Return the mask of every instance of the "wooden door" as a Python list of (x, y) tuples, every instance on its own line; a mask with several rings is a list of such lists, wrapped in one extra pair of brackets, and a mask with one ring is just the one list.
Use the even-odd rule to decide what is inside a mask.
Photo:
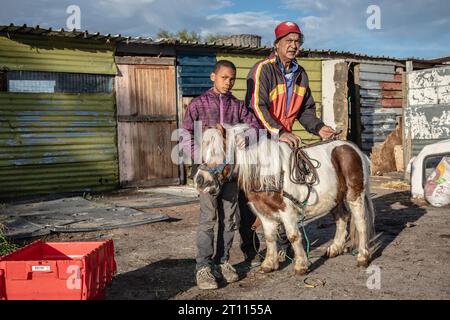
[(171, 153), (177, 142), (171, 142), (171, 134), (177, 127), (175, 59), (169, 58), (134, 57), (117, 57), (116, 62), (118, 66), (119, 73), (116, 79), (116, 88), (118, 125), (119, 170), (121, 186), (150, 186), (180, 184), (178, 165), (171, 162)]

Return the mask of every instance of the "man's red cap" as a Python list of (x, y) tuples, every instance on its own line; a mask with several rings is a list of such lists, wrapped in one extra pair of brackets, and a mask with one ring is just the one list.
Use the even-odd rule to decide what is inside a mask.
[(299, 27), (296, 23), (288, 21), (285, 21), (276, 26), (275, 31), (275, 41), (285, 36), (290, 33), (297, 33), (301, 35), (302, 35), (302, 33)]

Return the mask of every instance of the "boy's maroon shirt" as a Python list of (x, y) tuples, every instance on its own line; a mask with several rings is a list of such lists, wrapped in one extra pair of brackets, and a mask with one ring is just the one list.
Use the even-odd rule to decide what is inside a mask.
[[(225, 124), (234, 125), (240, 123), (246, 123), (257, 130), (263, 128), (258, 121), (252, 111), (245, 107), (244, 102), (233, 96), (230, 92), (224, 95), (216, 93), (212, 88), (201, 95), (192, 100), (187, 109), (183, 121), (182, 128), (188, 131), (191, 136), (190, 142), (191, 154), (193, 158), (194, 152), (194, 141), (193, 137), (194, 131), (194, 121), (202, 121), (202, 129), (213, 127), (217, 124)], [(188, 151), (189, 144), (183, 143), (182, 145), (184, 150)]]

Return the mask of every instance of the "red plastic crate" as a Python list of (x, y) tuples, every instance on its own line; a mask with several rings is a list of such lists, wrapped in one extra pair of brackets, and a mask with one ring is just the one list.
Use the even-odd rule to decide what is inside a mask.
[(87, 300), (104, 298), (106, 285), (111, 282), (116, 271), (116, 265), (114, 257), (114, 246), (112, 240), (97, 242), (49, 242), (37, 241), (10, 254), (0, 258), (0, 300)]

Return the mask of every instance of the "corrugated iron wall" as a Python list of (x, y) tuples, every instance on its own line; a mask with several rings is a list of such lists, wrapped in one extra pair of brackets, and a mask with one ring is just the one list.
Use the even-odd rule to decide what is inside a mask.
[(248, 55), (228, 54), (220, 54), (217, 56), (217, 60), (228, 60), (234, 63), (237, 69), (236, 81), (234, 87), (232, 91), (235, 96), (243, 101), (245, 98), (247, 85), (246, 81), (248, 73), (255, 63), (264, 58), (264, 56), (252, 56)]
[[(118, 174), (116, 121), (115, 100), (112, 93), (22, 93), (0, 92), (0, 198), (32, 194), (40, 194), (71, 191), (98, 191), (113, 188), (118, 185)], [(114, 74), (115, 69), (112, 46), (73, 39), (68, 39), (41, 37), (22, 37), (14, 35), (11, 39), (0, 35), (0, 69), (5, 67), (7, 71), (27, 71), (81, 73), (109, 75)], [(76, 81), (82, 81), (83, 77), (75, 77)], [(81, 83), (74, 88), (79, 88), (84, 85)]]
[(210, 77), (211, 72), (216, 62), (216, 54), (189, 54), (181, 53), (177, 55), (177, 74), (179, 93), (184, 96), (195, 96), (200, 95), (212, 86), (212, 83)]
[[(316, 104), (317, 115), (320, 119), (322, 116), (322, 59), (307, 58), (309, 59), (297, 59), (299, 63), (306, 71), (308, 75), (309, 79), (309, 83), (311, 90), (312, 94)], [(320, 140), (320, 138), (307, 132), (300, 124), (298, 121), (296, 121), (293, 128), (294, 133), (298, 134), (304, 142), (309, 143), (315, 142)]]
[(383, 142), (390, 133), (395, 130), (398, 116), (402, 115), (402, 69), (398, 68), (392, 63), (362, 62), (359, 66), (359, 74), (355, 76), (359, 77), (359, 86), (361, 121), (362, 128), (361, 133), (362, 150), (369, 153), (376, 142)]
[[(219, 54), (216, 60), (230, 60), (236, 65), (237, 69), (236, 83), (233, 89), (233, 94), (240, 99), (244, 99), (246, 91), (246, 80), (248, 73), (255, 63), (266, 57), (264, 56), (243, 55), (233, 54)], [(309, 77), (310, 85), (315, 102), (316, 102), (317, 114), (320, 118), (321, 114), (322, 90), (322, 64), (321, 59), (297, 59), (300, 65), (304, 67)], [(298, 134), (307, 143), (319, 140), (319, 138), (309, 133), (302, 127), (298, 121), (296, 121), (293, 128), (294, 133)]]
[(411, 139), (412, 147), (412, 156), (417, 155), (422, 149), (426, 145), (450, 138), (450, 67), (445, 67), (411, 72), (407, 74), (408, 94), (407, 106), (405, 112), (405, 139)]
[(14, 196), (35, 193), (43, 193), (67, 191), (95, 191), (110, 189), (116, 185), (118, 180), (116, 138), (116, 125), (113, 95), (109, 94), (45, 94), (31, 93), (25, 94), (0, 92), (0, 197)]
[(102, 74), (107, 74), (112, 75), (116, 74), (116, 67), (114, 63), (113, 50), (113, 46), (96, 42), (79, 39), (66, 39), (58, 37), (47, 37), (27, 36), (12, 34), (9, 38), (4, 35), (0, 35), (0, 69), (31, 71), (64, 72)]

